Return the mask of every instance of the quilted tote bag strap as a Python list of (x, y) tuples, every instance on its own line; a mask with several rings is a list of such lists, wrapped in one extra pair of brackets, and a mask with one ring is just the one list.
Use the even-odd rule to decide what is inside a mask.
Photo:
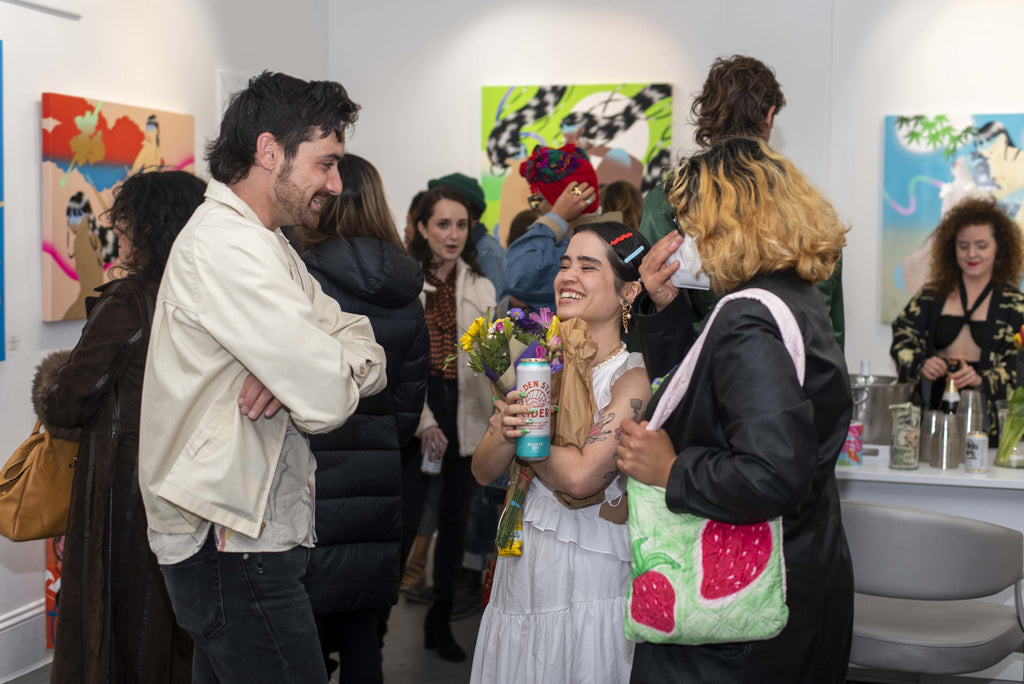
[(760, 288), (753, 288), (731, 293), (720, 300), (709, 317), (701, 333), (664, 389), (662, 397), (646, 429), (654, 431), (659, 429), (680, 403), (688, 388), (691, 376), (709, 331), (720, 310), (726, 303), (738, 299), (754, 299), (765, 305), (772, 314), (779, 329), (784, 343), (793, 361), (799, 382), (803, 385), (805, 374), (805, 349), (802, 335), (794, 316), (782, 299), (773, 293)]

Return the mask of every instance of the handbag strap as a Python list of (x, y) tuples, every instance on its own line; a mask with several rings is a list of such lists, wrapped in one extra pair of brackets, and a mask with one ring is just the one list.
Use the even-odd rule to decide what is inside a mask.
[(701, 333), (680, 364), (675, 373), (665, 386), (662, 397), (647, 426), (648, 430), (654, 431), (660, 428), (682, 400), (688, 388), (692, 374), (707, 336), (717, 315), (725, 304), (736, 299), (753, 299), (759, 301), (769, 309), (781, 334), (784, 343), (793, 361), (799, 383), (803, 385), (805, 374), (805, 350), (803, 337), (798, 324), (792, 312), (782, 299), (772, 292), (759, 288), (751, 288), (731, 293), (720, 300), (709, 317)]

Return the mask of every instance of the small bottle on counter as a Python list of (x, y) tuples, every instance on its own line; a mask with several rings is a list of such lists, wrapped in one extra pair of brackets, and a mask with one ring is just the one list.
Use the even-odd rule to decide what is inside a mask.
[(860, 374), (855, 379), (854, 384), (863, 386), (866, 385), (871, 385), (875, 383), (875, 378), (870, 371), (870, 362), (867, 358), (860, 361)]
[(948, 375), (944, 391), (941, 400), (939, 408), (940, 412), (950, 415), (956, 414), (960, 403), (960, 394), (951, 375)]

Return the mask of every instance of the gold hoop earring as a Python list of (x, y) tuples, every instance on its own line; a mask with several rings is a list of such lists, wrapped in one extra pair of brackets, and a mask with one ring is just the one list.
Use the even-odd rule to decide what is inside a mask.
[(628, 334), (629, 330), (629, 322), (631, 318), (631, 304), (624, 301), (622, 305), (622, 311), (621, 316), (622, 324), (624, 332)]

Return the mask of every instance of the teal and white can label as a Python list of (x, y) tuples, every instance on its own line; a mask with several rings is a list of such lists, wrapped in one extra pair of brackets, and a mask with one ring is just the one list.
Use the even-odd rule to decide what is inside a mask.
[(516, 440), (515, 456), (528, 460), (539, 460), (547, 458), (550, 454), (551, 416), (551, 368), (547, 360), (539, 358), (521, 359), (516, 370), (517, 389), (524, 394), (519, 403), (533, 408), (537, 411), (529, 417), (533, 420), (524, 429), (528, 431)]

